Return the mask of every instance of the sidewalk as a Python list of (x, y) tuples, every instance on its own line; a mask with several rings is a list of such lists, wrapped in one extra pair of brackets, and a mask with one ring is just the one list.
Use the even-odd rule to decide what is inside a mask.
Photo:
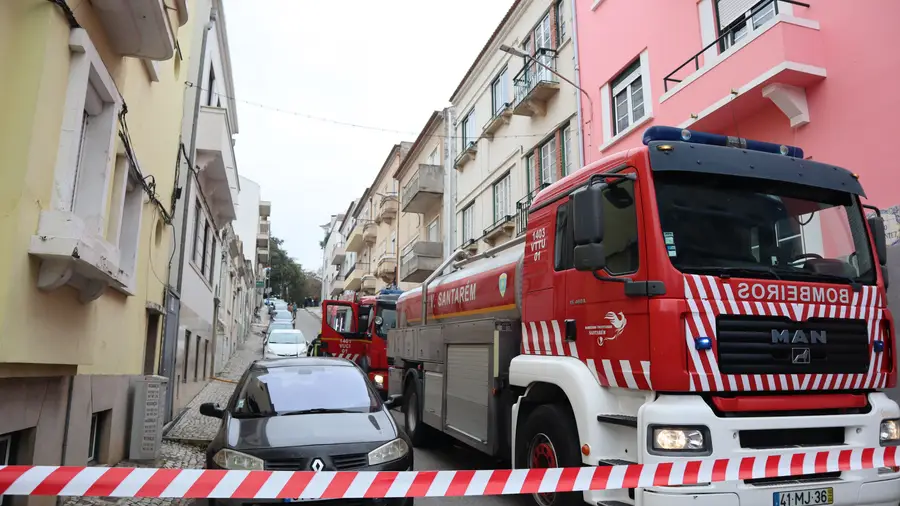
[(313, 307), (315, 308), (306, 307), (305, 310), (320, 320), (322, 319), (322, 312), (321, 307)]
[[(199, 405), (205, 402), (215, 402), (225, 406), (236, 385), (230, 381), (238, 381), (252, 361), (262, 357), (262, 337), (268, 321), (268, 315), (263, 315), (263, 323), (251, 325), (251, 331), (245, 342), (241, 344), (226, 364), (219, 378), (227, 381), (211, 380), (189, 404), (186, 410), (163, 439), (159, 458), (153, 463), (125, 461), (119, 463), (116, 467), (160, 468), (179, 469), (201, 469), (205, 467), (205, 455), (206, 447), (213, 438), (218, 429), (220, 420), (204, 416), (199, 413)], [(68, 497), (61, 500), (62, 506), (129, 506), (133, 505), (146, 506), (186, 506), (196, 504), (194, 499), (150, 498)]]

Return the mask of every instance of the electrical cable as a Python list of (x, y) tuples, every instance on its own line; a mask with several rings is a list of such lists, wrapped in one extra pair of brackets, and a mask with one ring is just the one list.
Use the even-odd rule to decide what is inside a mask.
[(152, 203), (156, 206), (162, 216), (165, 223), (168, 224), (172, 223), (172, 217), (160, 200), (156, 190), (156, 185), (155, 178), (152, 174), (145, 176), (141, 173), (137, 158), (134, 151), (126, 118), (128, 110), (127, 104), (123, 101), (122, 109), (119, 114), (119, 121), (121, 128), (119, 132), (119, 136), (124, 145), (125, 153), (128, 159), (130, 171)]
[(74, 13), (68, 5), (65, 0), (47, 0), (51, 3), (55, 4), (62, 10), (65, 17), (71, 29), (81, 28), (81, 27), (74, 15)]
[[(413, 136), (418, 136), (420, 132), (408, 131), (378, 127), (370, 125), (359, 124), (347, 121), (339, 120), (297, 111), (293, 111), (256, 102), (239, 99), (235, 97), (216, 92), (219, 96), (262, 109), (330, 124), (341, 126), (385, 133), (392, 133)], [(547, 132), (538, 134), (504, 135), (494, 135), (489, 138), (493, 139), (504, 138), (543, 138), (547, 136)], [(185, 81), (185, 85), (190, 88), (195, 88), (198, 90), (209, 91), (209, 89), (201, 87), (190, 81)], [(423, 135), (423, 138), (445, 138), (445, 136), (436, 134)], [(458, 140), (463, 138), (463, 136), (451, 136), (450, 139)]]

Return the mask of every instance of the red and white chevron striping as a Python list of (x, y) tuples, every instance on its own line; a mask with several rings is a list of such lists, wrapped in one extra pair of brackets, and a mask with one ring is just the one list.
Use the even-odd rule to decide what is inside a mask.
[[(858, 292), (854, 292), (848, 305), (774, 302), (736, 300), (730, 284), (716, 277), (699, 275), (685, 275), (685, 293), (689, 310), (685, 323), (685, 337), (690, 356), (688, 362), (692, 391), (769, 391), (855, 389), (884, 388), (889, 376), (889, 371), (883, 362), (885, 353), (874, 353), (873, 341), (884, 341), (881, 325), (884, 311), (880, 292), (877, 287), (865, 286)], [(857, 374), (721, 374), (717, 360), (716, 317), (721, 314), (779, 316), (799, 322), (814, 317), (865, 319), (868, 325), (870, 358), (868, 372)], [(710, 337), (714, 343), (711, 349), (699, 351), (695, 349), (695, 339), (699, 336)]]
[(740, 480), (783, 477), (819, 473), (858, 470), (898, 466), (896, 447), (847, 449), (725, 459), (713, 459), (613, 466), (541, 469), (380, 472), (242, 471), (87, 467), (13, 466), (0, 467), (0, 495), (201, 498), (265, 499), (337, 499), (475, 496), (619, 489), (685, 485)]

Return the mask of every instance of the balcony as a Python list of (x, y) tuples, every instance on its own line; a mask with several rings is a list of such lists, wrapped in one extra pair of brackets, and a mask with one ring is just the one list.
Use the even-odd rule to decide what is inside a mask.
[(377, 236), (377, 226), (373, 221), (369, 221), (364, 224), (362, 236), (365, 242), (370, 245), (375, 243)]
[(376, 222), (380, 223), (382, 221), (390, 224), (397, 215), (399, 207), (398, 197), (396, 193), (392, 193), (383, 196), (378, 207), (376, 215)]
[(464, 165), (470, 161), (475, 159), (478, 149), (478, 144), (477, 140), (471, 140), (457, 157), (454, 166), (457, 170), (461, 170)]
[(175, 54), (175, 40), (164, 0), (90, 0), (112, 48), (118, 55), (159, 61), (168, 60)]
[(365, 274), (367, 275), (362, 276), (362, 280), (360, 290), (361, 291), (368, 294), (374, 294), (377, 284), (376, 277), (370, 274)]
[(534, 190), (521, 199), (516, 204), (516, 220), (515, 224), (516, 232), (516, 236), (522, 235), (527, 229), (527, 225), (529, 210), (534, 198), (545, 188), (550, 184), (544, 183), (539, 187)]
[(396, 255), (391, 252), (380, 255), (378, 260), (375, 273), (378, 278), (387, 283), (393, 283), (396, 279), (396, 272), (397, 262)]
[(346, 251), (359, 253), (361, 251), (363, 244), (363, 240), (362, 233), (364, 226), (363, 222), (357, 221), (355, 225), (352, 229), (348, 237), (346, 247)]
[(540, 48), (535, 57), (543, 66), (530, 59), (520, 72), (514, 77), (515, 99), (512, 114), (524, 116), (543, 116), (546, 112), (546, 104), (559, 90), (559, 82), (556, 76), (544, 66), (556, 71), (556, 51), (546, 48)]
[(403, 189), (402, 193), (403, 211), (409, 213), (425, 214), (442, 201), (444, 176), (443, 168), (439, 165), (419, 164), (417, 172)]
[(342, 265), (346, 258), (346, 251), (343, 245), (336, 245), (332, 252), (332, 258), (331, 265)]
[(261, 218), (269, 218), (271, 211), (271, 201), (260, 201), (259, 208), (259, 214)]
[(362, 287), (362, 277), (367, 274), (368, 268), (368, 263), (358, 263), (350, 269), (345, 276), (344, 290), (357, 291)]
[(516, 215), (510, 214), (499, 217), (494, 223), (484, 230), (483, 235), (483, 240), (490, 245), (493, 246), (513, 237), (516, 229), (516, 225), (515, 221)]
[(230, 240), (228, 241), (229, 251), (232, 257), (239, 258), (241, 254), (242, 250), (242, 244), (240, 240), (236, 236), (232, 236)]
[[(748, 23), (729, 30), (688, 59), (664, 78), (665, 93), (660, 100), (676, 121), (682, 120), (679, 127), (718, 132), (756, 113), (770, 100), (789, 118), (791, 127), (803, 126), (810, 121), (806, 90), (825, 79), (826, 45), (820, 33), (818, 21), (797, 17), (794, 12), (806, 14), (808, 5), (790, 0), (764, 0), (753, 6)], [(790, 12), (785, 12), (785, 5), (791, 8)]]
[(232, 133), (226, 109), (215, 107), (201, 106), (197, 125), (196, 162), (200, 169), (198, 178), (217, 229), (236, 219), (236, 211), (235, 207), (237, 186), (235, 172), (236, 165), (233, 149)]
[(495, 133), (502, 127), (508, 124), (513, 115), (513, 108), (512, 103), (507, 103), (501, 105), (498, 111), (496, 111), (494, 115), (488, 122), (483, 129), (482, 136), (488, 138), (492, 138)]
[(345, 284), (345, 278), (339, 275), (333, 279), (331, 285), (330, 296), (337, 296), (343, 293)]
[(269, 248), (267, 247), (264, 248), (260, 247), (257, 250), (257, 258), (259, 262), (264, 264), (268, 264), (269, 260)]
[(423, 241), (416, 241), (406, 248), (401, 258), (400, 273), (401, 282), (410, 282), (421, 283), (441, 265), (443, 253), (443, 246), (441, 242)]

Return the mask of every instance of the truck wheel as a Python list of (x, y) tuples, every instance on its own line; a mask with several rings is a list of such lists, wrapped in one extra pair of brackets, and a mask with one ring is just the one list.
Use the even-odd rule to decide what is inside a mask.
[(420, 397), (420, 392), (416, 380), (411, 380), (406, 386), (403, 400), (404, 426), (406, 431), (412, 442), (414, 447), (424, 447), (428, 438), (429, 427), (421, 422), (422, 408)]
[[(583, 466), (579, 449), (577, 431), (571, 412), (564, 407), (556, 404), (548, 404), (536, 407), (522, 426), (517, 435), (516, 468), (528, 469), (537, 468), (577, 467)], [(533, 494), (529, 496), (521, 496), (526, 504), (542, 506), (568, 506), (583, 505), (583, 495), (580, 491), (568, 493), (557, 493)]]

